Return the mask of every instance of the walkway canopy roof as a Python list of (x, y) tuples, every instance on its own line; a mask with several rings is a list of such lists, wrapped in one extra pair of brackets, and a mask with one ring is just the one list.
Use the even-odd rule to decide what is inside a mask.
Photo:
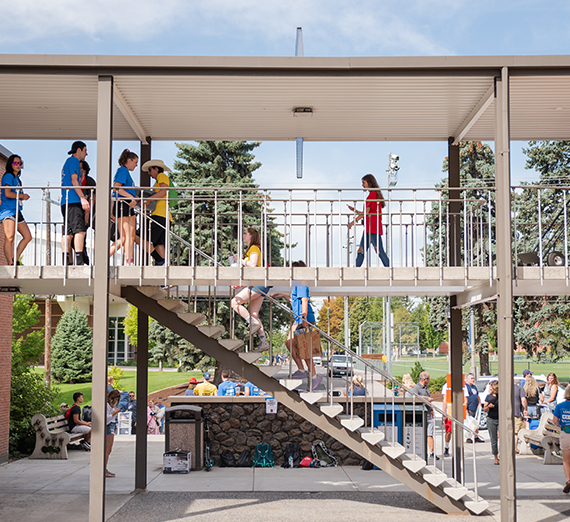
[[(16, 55), (0, 55), (0, 139), (96, 139), (97, 93), (97, 75), (113, 75), (115, 88), (114, 139), (121, 140), (203, 140), (290, 140), (300, 137), (310, 141), (429, 141), (449, 139), (494, 140), (494, 78), (500, 75), (501, 68), (508, 67), (511, 78), (511, 140), (564, 139), (570, 137), (570, 56), (420, 57), (397, 58), (225, 57)], [(313, 115), (294, 116), (294, 108), (311, 108)]]

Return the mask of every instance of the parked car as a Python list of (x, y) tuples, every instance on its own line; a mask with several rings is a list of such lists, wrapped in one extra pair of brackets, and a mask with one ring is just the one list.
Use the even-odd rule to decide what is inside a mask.
[(352, 369), (352, 364), (350, 360), (347, 355), (332, 355), (332, 372), (330, 368), (328, 373), (334, 376), (346, 376)]

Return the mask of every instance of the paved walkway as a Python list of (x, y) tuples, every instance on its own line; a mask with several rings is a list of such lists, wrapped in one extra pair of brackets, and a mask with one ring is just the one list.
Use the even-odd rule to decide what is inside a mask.
[[(306, 520), (319, 522), (372, 520), (395, 521), (420, 520), (424, 522), (466, 520), (464, 516), (447, 516), (380, 470), (364, 471), (356, 467), (345, 467), (317, 469), (231, 469), (215, 468), (210, 472), (192, 472), (186, 475), (162, 475), (162, 455), (164, 444), (162, 436), (151, 436), (149, 442), (148, 493), (134, 494), (134, 437), (117, 437), (108, 468), (117, 474), (116, 478), (107, 480), (106, 519), (112, 522), (170, 522), (211, 520), (236, 522), (254, 519), (280, 522)], [(32, 460), (24, 459), (0, 466), (0, 522), (32, 522), (50, 520), (65, 522), (87, 521), (88, 515), (89, 468), (90, 454), (82, 451), (70, 451), (68, 461)], [(525, 522), (556, 522), (570, 519), (570, 497), (561, 492), (561, 485), (564, 481), (562, 466), (544, 466), (540, 457), (518, 455), (517, 459), (518, 519)], [(480, 494), (491, 503), (490, 514), (476, 519), (483, 521), (499, 520), (499, 466), (493, 466), (489, 443), (477, 444)]]

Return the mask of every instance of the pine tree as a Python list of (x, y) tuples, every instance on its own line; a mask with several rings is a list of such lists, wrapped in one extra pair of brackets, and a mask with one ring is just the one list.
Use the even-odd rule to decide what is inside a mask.
[(56, 332), (52, 339), (52, 376), (57, 382), (70, 383), (90, 382), (92, 378), (93, 338), (92, 330), (88, 325), (87, 316), (76, 308), (64, 313), (57, 326)]

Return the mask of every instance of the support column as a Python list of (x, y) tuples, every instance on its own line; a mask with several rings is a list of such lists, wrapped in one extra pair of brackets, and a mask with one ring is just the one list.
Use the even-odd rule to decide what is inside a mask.
[(147, 431), (146, 426), (148, 394), (148, 315), (138, 309), (137, 336), (137, 376), (136, 391), (137, 403), (136, 408), (137, 422), (135, 452), (135, 489), (141, 491), (146, 490), (147, 484)]
[(500, 454), (501, 522), (516, 521), (516, 482), (513, 405), (514, 401), (513, 330), (512, 302), (513, 298), (512, 281), (512, 249), (510, 183), (510, 120), (509, 97), (509, 72), (507, 67), (503, 67), (495, 85), (495, 143), (496, 235), (497, 305), (497, 315), (499, 386), (499, 414)]
[[(461, 266), (461, 222), (460, 215), (461, 211), (460, 190), (452, 190), (460, 187), (460, 145), (453, 145), (454, 138), (448, 138), (448, 185), (450, 189), (449, 198), (450, 230), (448, 231), (450, 240), (450, 266)], [(462, 314), (460, 309), (456, 309), (457, 297), (453, 294), (450, 298), (450, 362), (452, 401), (452, 415), (457, 421), (463, 422), (463, 391), (462, 344), (463, 340), (462, 329)], [(454, 425), (453, 446), (454, 463), (453, 468), (454, 477), (459, 480), (463, 463), (462, 442), (463, 433), (459, 426)]]
[[(151, 159), (151, 138), (147, 136), (147, 145), (141, 142), (140, 151), (140, 166), (142, 167), (143, 164)], [(148, 172), (143, 172), (141, 167), (140, 174), (140, 187), (150, 187), (150, 177)]]
[(113, 76), (99, 76), (98, 81), (97, 146), (96, 228), (94, 253), (93, 342), (92, 422), (92, 445), (90, 475), (89, 522), (103, 522), (105, 518), (105, 452), (106, 430), (106, 409), (108, 334), (109, 249), (109, 233), (108, 218), (110, 212), (111, 163), (112, 141)]

